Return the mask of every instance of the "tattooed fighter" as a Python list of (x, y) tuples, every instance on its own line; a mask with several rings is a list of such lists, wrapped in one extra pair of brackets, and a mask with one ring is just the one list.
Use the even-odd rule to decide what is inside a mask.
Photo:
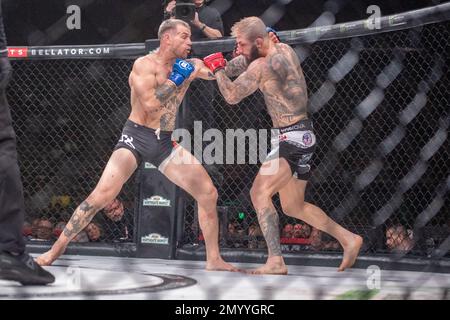
[[(224, 71), (226, 63), (221, 53), (216, 53), (204, 58), (205, 65), (209, 67), (216, 77), (220, 91), (229, 104), (236, 104), (259, 89), (263, 93), (266, 105), (274, 126), (272, 134), (272, 149), (257, 175), (251, 189), (251, 199), (257, 213), (258, 219), (268, 246), (268, 258), (266, 264), (250, 272), (258, 274), (286, 274), (287, 270), (280, 247), (279, 218), (271, 199), (274, 194), (279, 193), (283, 212), (287, 215), (300, 219), (313, 226), (334, 236), (344, 248), (343, 260), (338, 270), (342, 271), (354, 264), (362, 244), (362, 238), (340, 226), (326, 215), (319, 207), (304, 201), (305, 190), (310, 173), (309, 163), (314, 151), (316, 140), (311, 120), (307, 116), (307, 91), (305, 79), (297, 55), (291, 47), (282, 43), (275, 44), (269, 40), (263, 21), (256, 17), (248, 17), (235, 24), (232, 29), (232, 33), (236, 38), (238, 57), (233, 60), (234, 75), (241, 74), (233, 83), (228, 77), (230, 70)], [(270, 167), (278, 168), (273, 174), (266, 174), (262, 171)], [(241, 61), (240, 66), (235, 60)]]
[(158, 36), (160, 40), (160, 48), (136, 60), (129, 78), (129, 83), (131, 90), (131, 113), (125, 124), (121, 137), (114, 150), (95, 189), (76, 209), (61, 235), (50, 250), (38, 257), (36, 261), (41, 265), (49, 265), (63, 253), (71, 240), (88, 225), (96, 213), (115, 199), (124, 184), (137, 168), (139, 163), (144, 159), (152, 163), (169, 179), (192, 195), (198, 203), (200, 225), (205, 239), (207, 260), (206, 270), (220, 270), (237, 271), (220, 257), (218, 242), (217, 191), (204, 168), (191, 154), (180, 146), (172, 143), (171, 134), (174, 129), (177, 110), (191, 82), (197, 77), (208, 80), (214, 79), (213, 75), (200, 59), (181, 60), (186, 58), (191, 48), (191, 33), (189, 25), (181, 20), (170, 19), (163, 22), (159, 27)]

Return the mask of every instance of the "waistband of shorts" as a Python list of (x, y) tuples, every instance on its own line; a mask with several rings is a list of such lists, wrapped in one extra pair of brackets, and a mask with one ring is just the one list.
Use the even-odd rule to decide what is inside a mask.
[[(149, 131), (151, 133), (156, 134), (157, 129), (155, 129), (145, 126), (138, 124), (128, 119), (127, 120), (124, 126), (129, 126), (136, 127), (140, 129)], [(162, 131), (161, 129), (160, 134), (166, 135), (164, 134), (171, 135), (172, 133), (172, 131)]]
[(309, 130), (313, 130), (313, 123), (311, 119), (303, 119), (291, 125), (283, 127), (275, 128), (272, 129), (276, 131), (278, 131), (280, 133), (285, 133), (293, 131), (300, 131)]

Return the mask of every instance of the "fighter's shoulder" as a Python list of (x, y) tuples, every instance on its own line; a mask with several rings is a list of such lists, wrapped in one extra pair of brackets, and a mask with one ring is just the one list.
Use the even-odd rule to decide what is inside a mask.
[(292, 47), (289, 45), (285, 43), (279, 42), (281, 43), (276, 43), (275, 46), (277, 49), (288, 50), (292, 50)]
[(142, 73), (147, 73), (145, 74), (151, 73), (155, 73), (156, 62), (151, 55), (145, 55), (147, 56), (138, 57), (140, 58), (136, 59), (133, 65), (133, 72), (135, 72), (139, 74)]
[(287, 53), (291, 54), (294, 53), (294, 49), (289, 45), (284, 43), (276, 43), (275, 46), (278, 52), (281, 53)]
[(249, 65), (247, 69), (247, 72), (253, 71), (257, 71), (262, 69), (266, 65), (267, 61), (265, 57), (261, 57), (252, 61)]

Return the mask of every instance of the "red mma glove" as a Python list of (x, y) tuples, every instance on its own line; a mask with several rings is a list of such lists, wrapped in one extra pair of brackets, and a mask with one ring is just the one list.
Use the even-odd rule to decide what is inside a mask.
[(223, 56), (224, 55), (220, 52), (216, 53), (206, 56), (203, 60), (205, 64), (214, 74), (218, 71), (225, 68), (227, 62)]

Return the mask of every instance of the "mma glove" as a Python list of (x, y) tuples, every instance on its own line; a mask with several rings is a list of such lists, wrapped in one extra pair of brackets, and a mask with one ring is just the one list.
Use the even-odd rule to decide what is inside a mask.
[(195, 69), (194, 65), (192, 64), (187, 61), (180, 59), (176, 59), (175, 63), (174, 63), (172, 71), (168, 79), (172, 81), (177, 87), (181, 85), (192, 73)]
[(205, 65), (215, 74), (216, 72), (225, 68), (227, 62), (221, 52), (217, 53), (216, 53), (206, 56), (203, 60)]

